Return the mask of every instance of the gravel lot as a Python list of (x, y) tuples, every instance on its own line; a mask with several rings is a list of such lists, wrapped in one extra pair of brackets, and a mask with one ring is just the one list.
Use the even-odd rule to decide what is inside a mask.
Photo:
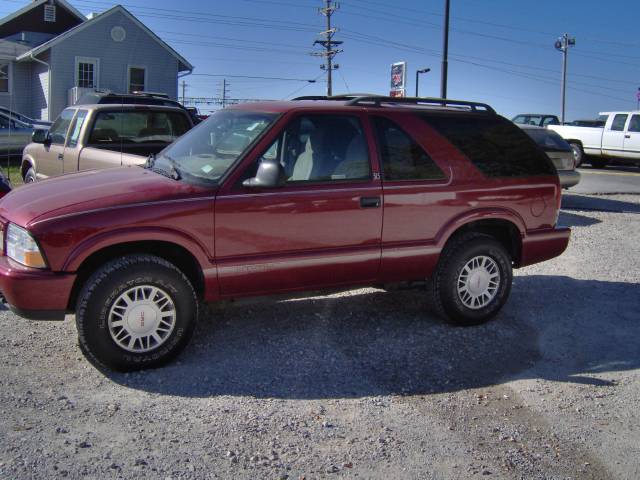
[(640, 196), (582, 196), (566, 195), (560, 222), (574, 227), (569, 250), (560, 258), (518, 271), (510, 300), (498, 319), (482, 327), (454, 328), (426, 313), (427, 306), (420, 291), (384, 292), (370, 288), (328, 295), (251, 300), (216, 306), (202, 322), (192, 344), (178, 362), (159, 370), (130, 374), (103, 374), (88, 364), (77, 347), (73, 317), (62, 323), (37, 323), (21, 319), (6, 311), (0, 312), (0, 478), (307, 478), (415, 478), (640, 479), (640, 252)]

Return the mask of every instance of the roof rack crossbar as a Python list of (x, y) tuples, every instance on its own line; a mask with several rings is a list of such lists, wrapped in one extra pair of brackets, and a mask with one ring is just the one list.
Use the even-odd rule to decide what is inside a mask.
[(378, 108), (382, 103), (411, 104), (417, 105), (424, 104), (440, 105), (444, 107), (451, 106), (460, 106), (469, 107), (473, 112), (480, 111), (495, 114), (495, 110), (489, 105), (484, 103), (458, 100), (427, 97), (397, 97), (375, 96), (361, 96), (350, 100), (345, 104), (349, 106), (354, 106), (373, 103)]

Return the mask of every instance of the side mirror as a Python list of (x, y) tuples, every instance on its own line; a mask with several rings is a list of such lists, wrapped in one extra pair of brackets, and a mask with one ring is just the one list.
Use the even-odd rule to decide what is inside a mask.
[(42, 129), (37, 129), (33, 131), (31, 139), (33, 143), (45, 144), (46, 145), (51, 143), (51, 141), (48, 130)]
[(263, 159), (260, 162), (256, 176), (248, 179), (243, 182), (243, 187), (254, 188), (270, 188), (279, 187), (285, 184), (287, 177), (283, 166), (276, 159)]

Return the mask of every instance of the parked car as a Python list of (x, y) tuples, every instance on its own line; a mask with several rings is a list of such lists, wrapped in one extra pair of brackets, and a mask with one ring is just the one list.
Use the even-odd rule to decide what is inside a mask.
[(135, 92), (127, 94), (120, 93), (116, 93), (106, 90), (95, 90), (84, 94), (76, 103), (76, 105), (107, 104), (130, 104), (153, 105), (166, 106), (178, 108), (185, 110), (190, 116), (193, 124), (196, 125), (201, 122), (198, 115), (197, 109), (190, 107), (184, 107), (180, 102), (170, 99), (166, 94), (155, 92)]
[(590, 157), (589, 161), (594, 168), (603, 168), (612, 160), (621, 163), (635, 165), (640, 165), (640, 111), (629, 111), (627, 112), (602, 112), (598, 120), (605, 122), (603, 127), (570, 126), (550, 125), (549, 128), (558, 133), (571, 145), (579, 160), (577, 164), (581, 164), (586, 154)]
[(21, 173), (26, 183), (53, 176), (84, 170), (144, 164), (148, 156), (159, 152), (193, 126), (189, 115), (182, 109), (164, 106), (99, 104), (101, 105), (78, 105), (65, 109), (49, 130), (36, 130), (33, 135), (32, 142), (24, 149), (21, 168)]
[(19, 155), (27, 144), (29, 143), (34, 130), (32, 126), (0, 112), (0, 155)]
[(28, 125), (36, 129), (46, 129), (50, 127), (52, 123), (47, 121), (34, 119), (6, 107), (0, 106), (0, 113), (1, 113), (11, 118)]
[(575, 170), (576, 160), (572, 147), (554, 131), (540, 127), (528, 125), (519, 126), (530, 136), (547, 155), (553, 163), (558, 173), (561, 184), (563, 188), (569, 188), (578, 184), (580, 180), (580, 173)]
[(558, 177), (550, 160), (523, 131), (484, 104), (435, 99), (342, 96), (325, 99), (245, 104), (223, 109), (173, 143), (145, 166), (78, 173), (21, 187), (0, 200), (0, 224), (6, 247), (0, 259), (0, 290), (13, 311), (25, 318), (63, 320), (65, 313), (75, 313), (81, 349), (95, 364), (123, 371), (158, 366), (170, 360), (185, 347), (195, 327), (201, 301), (356, 285), (423, 284), (437, 312), (458, 325), (475, 325), (494, 317), (506, 302), (512, 285), (512, 270), (559, 256), (567, 246), (571, 230), (557, 225), (561, 193)]
[(3, 171), (0, 170), (0, 198), (4, 197), (7, 193), (12, 190), (12, 185), (8, 178), (6, 176)]
[(544, 127), (548, 125), (560, 125), (560, 120), (556, 115), (544, 114), (519, 114), (512, 119), (513, 122), (520, 125), (530, 125)]

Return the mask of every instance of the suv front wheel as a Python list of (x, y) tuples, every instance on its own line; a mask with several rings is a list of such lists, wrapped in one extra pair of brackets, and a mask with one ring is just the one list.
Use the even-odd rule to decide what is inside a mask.
[(174, 358), (187, 344), (193, 332), (198, 317), (198, 299), (191, 282), (176, 266), (161, 258), (150, 255), (130, 255), (109, 262), (96, 271), (85, 284), (79, 296), (76, 311), (76, 321), (80, 346), (86, 357), (96, 365), (120, 371), (127, 371), (160, 366)]
[(429, 282), (431, 301), (437, 313), (452, 323), (460, 325), (477, 325), (490, 319), (498, 313), (508, 298), (512, 282), (512, 273), (511, 258), (503, 246), (494, 237), (474, 232), (470, 232), (453, 239), (445, 248), (435, 272)]

